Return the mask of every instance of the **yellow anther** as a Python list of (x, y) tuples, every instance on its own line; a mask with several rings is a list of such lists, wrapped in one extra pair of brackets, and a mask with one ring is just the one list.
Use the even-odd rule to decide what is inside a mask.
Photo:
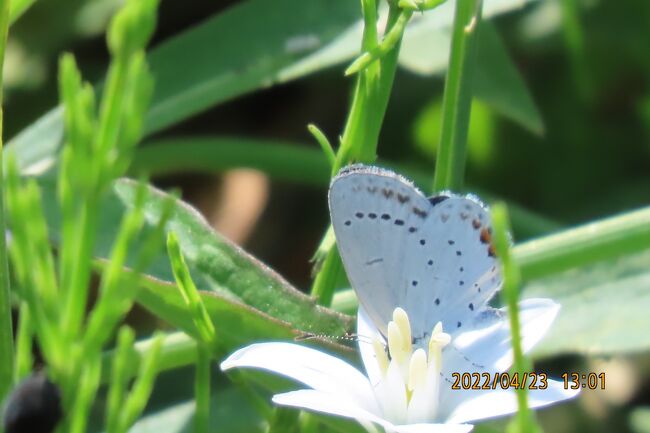
[(384, 345), (376, 338), (372, 340), (373, 349), (375, 353), (376, 359), (383, 377), (385, 375), (388, 369), (389, 361), (388, 356), (387, 356)]
[(434, 327), (432, 331), (431, 336), (429, 343), (429, 363), (435, 361), (439, 370), (441, 367), (441, 356), (442, 348), (449, 344), (451, 340), (451, 336), (448, 334), (443, 332), (443, 327), (441, 322), (438, 322)]
[(398, 325), (392, 321), (388, 325), (388, 336), (387, 336), (390, 355), (391, 359), (395, 359), (399, 363), (405, 358), (406, 354), (404, 351), (403, 346), (402, 335)]
[(409, 319), (407, 313), (403, 309), (398, 307), (394, 310), (393, 315), (393, 321), (397, 326), (401, 334), (402, 340), (402, 348), (409, 356), (412, 351), (412, 337), (410, 324)]
[(432, 347), (434, 345), (441, 349), (451, 342), (451, 336), (443, 331), (442, 323), (438, 322), (435, 326), (432, 332), (429, 344), (429, 351)]
[(426, 354), (423, 349), (419, 348), (413, 354), (410, 361), (408, 383), (408, 390), (412, 392), (418, 384), (424, 383), (426, 379), (427, 371), (427, 359)]

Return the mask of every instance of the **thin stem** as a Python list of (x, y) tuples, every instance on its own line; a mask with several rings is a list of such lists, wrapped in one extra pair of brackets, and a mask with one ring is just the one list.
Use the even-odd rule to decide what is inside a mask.
[(331, 144), (325, 135), (317, 126), (313, 124), (309, 124), (307, 128), (311, 134), (312, 134), (319, 144), (329, 163), (330, 167), (334, 166), (336, 159), (336, 155)]
[(123, 405), (123, 409), (120, 415), (119, 433), (126, 433), (136, 421), (143, 411), (149, 399), (154, 383), (159, 371), (159, 360), (161, 349), (164, 339), (162, 334), (156, 333), (153, 338), (150, 350), (143, 359), (131, 390)]
[[(513, 370), (521, 376), (524, 370), (525, 361), (521, 344), (521, 335), (518, 305), (518, 289), (521, 282), (521, 277), (519, 269), (512, 259), (510, 252), (508, 233), (509, 226), (507, 212), (505, 205), (499, 204), (492, 208), (491, 215), (494, 231), (494, 242), (496, 250), (501, 262), (503, 279), (503, 293), (508, 309), (508, 316), (510, 324), (512, 343), (514, 361), (513, 362)], [(519, 412), (528, 411), (527, 397), (525, 387), (520, 387), (516, 392), (518, 402)]]
[(345, 71), (345, 75), (351, 75), (361, 71), (367, 67), (373, 62), (389, 53), (401, 39), (406, 26), (414, 11), (408, 10), (403, 10), (400, 14), (395, 24), (390, 30), (384, 38), (381, 43), (377, 45), (369, 51), (367, 51), (355, 60)]
[[(167, 371), (194, 364), (197, 360), (197, 342), (185, 333), (181, 332), (175, 332), (165, 336), (160, 352), (158, 367), (159, 371)], [(139, 365), (152, 349), (154, 341), (153, 339), (146, 339), (135, 343), (133, 347), (134, 351), (134, 364)], [(101, 383), (104, 384), (110, 380), (108, 373), (110, 371), (109, 367), (120, 352), (116, 349), (102, 353), (102, 372)], [(133, 368), (125, 373), (128, 374), (127, 379), (134, 377), (137, 372)]]
[(337, 248), (330, 248), (327, 252), (321, 268), (315, 278), (312, 291), (312, 295), (316, 298), (321, 305), (330, 305), (334, 295), (334, 289), (337, 283), (343, 275), (343, 265)]
[(194, 429), (195, 433), (207, 433), (209, 430), (210, 408), (211, 384), (211, 355), (209, 345), (200, 342), (197, 346), (197, 356), (195, 380), (194, 388), (195, 392), (196, 410), (194, 420)]
[(126, 398), (126, 390), (130, 377), (132, 356), (133, 351), (132, 347), (135, 339), (135, 333), (129, 328), (123, 325), (118, 334), (118, 342), (110, 373), (111, 375), (110, 384), (108, 392), (106, 414), (106, 433), (118, 433), (120, 425), (120, 416), (123, 404)]
[(187, 307), (191, 314), (199, 336), (202, 342), (208, 345), (215, 344), (216, 335), (215, 328), (204, 304), (193, 281), (181, 251), (176, 234), (170, 231), (167, 236), (167, 250), (174, 277)]
[[(521, 275), (518, 265), (513, 259), (511, 252), (509, 235), (510, 227), (507, 210), (504, 204), (498, 204), (493, 206), (491, 214), (494, 230), (494, 242), (497, 253), (501, 261), (503, 280), (503, 294), (506, 302), (511, 333), (511, 341), (513, 352), (513, 374), (523, 381), (524, 373), (531, 370), (531, 365), (528, 359), (524, 356), (521, 341), (521, 327), (518, 304), (519, 298), (519, 288), (521, 284)], [(541, 432), (535, 421), (528, 404), (527, 386), (516, 387), (516, 393), (518, 404), (518, 412), (508, 431), (514, 433), (530, 433)]]
[(21, 302), (19, 313), (19, 320), (16, 339), (16, 352), (15, 364), (16, 366), (15, 377), (16, 383), (31, 373), (33, 366), (33, 341), (34, 331), (29, 308), (26, 302)]
[(472, 91), (472, 80), (476, 47), (476, 36), (481, 18), (482, 0), (457, 0), (453, 28), (449, 64), (444, 90), (441, 135), (436, 162), (433, 187), (434, 191), (440, 191), (446, 189), (458, 191), (462, 189), (466, 154), (467, 136), (471, 109)]
[[(341, 145), (336, 156), (336, 162), (332, 168), (332, 176), (336, 174), (341, 168), (352, 161), (371, 162), (375, 160), (378, 140), (397, 66), (397, 60), (401, 39), (401, 34), (390, 50), (380, 60), (370, 65), (358, 74), (354, 96), (341, 140)], [(329, 305), (337, 282), (342, 272), (341, 260), (337, 249), (330, 246), (328, 251), (321, 246), (318, 251), (327, 251), (324, 262), (313, 283), (311, 293), (321, 305)], [(362, 44), (362, 51), (370, 51), (377, 46), (376, 19), (376, 4), (374, 0), (366, 0), (362, 2), (364, 17), (364, 32)], [(395, 26), (401, 13), (399, 9), (391, 5), (387, 23), (388, 33)], [(323, 241), (327, 243), (327, 231)]]
[(3, 152), (2, 128), (3, 122), (2, 99), (3, 76), (2, 74), (9, 22), (10, 0), (0, 0), (0, 403), (4, 400), (5, 396), (11, 388), (14, 380), (14, 355), (9, 276), (7, 259), (6, 234), (4, 203), (4, 176), (2, 172), (3, 162)]

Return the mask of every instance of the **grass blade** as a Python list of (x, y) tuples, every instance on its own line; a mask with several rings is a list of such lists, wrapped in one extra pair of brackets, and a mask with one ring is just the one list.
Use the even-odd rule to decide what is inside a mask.
[(3, 114), (2, 109), (2, 88), (3, 78), (2, 74), (9, 22), (10, 0), (0, 0), (0, 401), (1, 403), (14, 382), (14, 359), (13, 336), (11, 316), (11, 306), (8, 265), (7, 258), (5, 217), (4, 204), (4, 177), (2, 171), (2, 157), (4, 153), (2, 135)]

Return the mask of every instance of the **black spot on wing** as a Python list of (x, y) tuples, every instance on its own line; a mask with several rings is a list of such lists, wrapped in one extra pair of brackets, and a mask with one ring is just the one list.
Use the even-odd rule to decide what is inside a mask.
[(449, 198), (448, 196), (440, 195), (436, 196), (433, 196), (428, 198), (429, 201), (432, 206), (435, 206), (440, 203)]

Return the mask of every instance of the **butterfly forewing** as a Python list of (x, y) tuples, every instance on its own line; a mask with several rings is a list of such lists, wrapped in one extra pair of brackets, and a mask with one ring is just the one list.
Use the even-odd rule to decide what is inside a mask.
[(471, 319), (493, 294), (500, 281), (490, 241), (489, 215), (479, 201), (467, 197), (441, 196), (428, 199), (409, 182), (391, 171), (365, 166), (353, 166), (341, 171), (332, 183), (329, 196), (332, 221), (342, 259), (349, 279), (368, 315), (384, 335), (394, 309), (399, 306), (406, 310), (411, 321), (414, 339), (424, 342), (434, 325), (440, 320), (448, 333), (463, 327), (463, 322)]

